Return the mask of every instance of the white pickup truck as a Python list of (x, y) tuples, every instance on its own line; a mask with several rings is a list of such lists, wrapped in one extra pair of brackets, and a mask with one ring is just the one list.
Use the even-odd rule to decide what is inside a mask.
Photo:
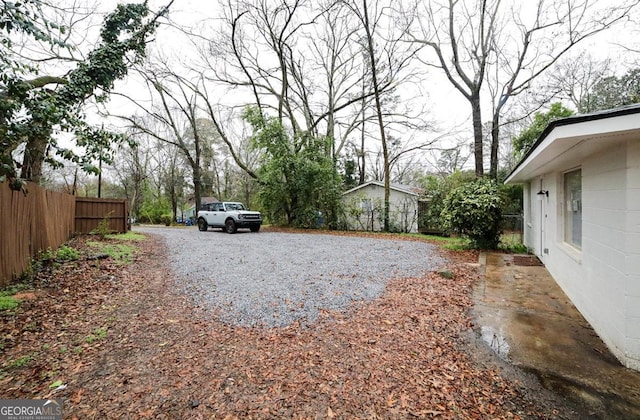
[(247, 210), (243, 204), (239, 202), (216, 202), (202, 205), (198, 213), (197, 224), (200, 231), (206, 231), (209, 227), (216, 228), (221, 228), (228, 233), (232, 234), (236, 232), (238, 228), (248, 228), (253, 232), (257, 232), (261, 229), (262, 217), (260, 212)]

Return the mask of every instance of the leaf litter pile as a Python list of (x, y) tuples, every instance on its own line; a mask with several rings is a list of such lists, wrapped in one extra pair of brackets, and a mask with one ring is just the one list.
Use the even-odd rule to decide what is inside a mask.
[(447, 253), (450, 271), (390, 281), (383, 296), (373, 301), (357, 303), (347, 312), (324, 312), (312, 326), (296, 325), (273, 329), (233, 327), (213, 320), (191, 305), (187, 297), (175, 292), (166, 262), (166, 249), (159, 239), (152, 235), (136, 244), (138, 250), (130, 263), (125, 264), (113, 258), (91, 259), (86, 237), (75, 238), (67, 244), (81, 251), (80, 259), (34, 274), (34, 290), (17, 295), (22, 301), (17, 308), (0, 312), (2, 319), (0, 349), (2, 356), (0, 383), (3, 398), (64, 398), (64, 418), (477, 418), (534, 418), (558, 416), (557, 408), (536, 402), (523, 384), (503, 377), (496, 368), (476, 362), (469, 354), (468, 332), (473, 328), (468, 312), (472, 304), (471, 291), (478, 269), (468, 264), (478, 257), (473, 253)]

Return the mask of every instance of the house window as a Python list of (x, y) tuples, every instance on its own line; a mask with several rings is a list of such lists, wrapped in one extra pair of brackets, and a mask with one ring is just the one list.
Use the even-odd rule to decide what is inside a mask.
[(361, 202), (361, 207), (364, 212), (369, 213), (372, 211), (372, 203), (370, 198), (363, 198)]
[(577, 169), (564, 174), (564, 207), (565, 211), (564, 222), (564, 241), (581, 250), (582, 240), (582, 192), (581, 169)]

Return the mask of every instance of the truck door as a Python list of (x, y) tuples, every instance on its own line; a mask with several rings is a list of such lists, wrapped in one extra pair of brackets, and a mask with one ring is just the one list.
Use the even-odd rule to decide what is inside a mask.
[(212, 208), (211, 217), (210, 223), (214, 225), (221, 226), (223, 226), (225, 221), (225, 215), (223, 203), (213, 203), (211, 204)]

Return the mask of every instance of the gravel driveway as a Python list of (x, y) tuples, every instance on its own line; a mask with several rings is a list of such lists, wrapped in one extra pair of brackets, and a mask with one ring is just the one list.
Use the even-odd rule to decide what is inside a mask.
[(169, 250), (169, 260), (176, 276), (177, 284), (202, 308), (215, 314), (223, 321), (232, 325), (276, 327), (286, 326), (297, 320), (301, 322), (313, 322), (321, 309), (344, 310), (354, 301), (374, 299), (382, 293), (387, 282), (393, 278), (416, 276), (436, 269), (444, 263), (435, 246), (422, 242), (381, 239), (349, 236), (272, 232), (253, 233), (241, 231), (233, 235), (215, 231), (200, 232), (195, 228), (134, 227), (135, 231), (159, 235), (164, 238)]

